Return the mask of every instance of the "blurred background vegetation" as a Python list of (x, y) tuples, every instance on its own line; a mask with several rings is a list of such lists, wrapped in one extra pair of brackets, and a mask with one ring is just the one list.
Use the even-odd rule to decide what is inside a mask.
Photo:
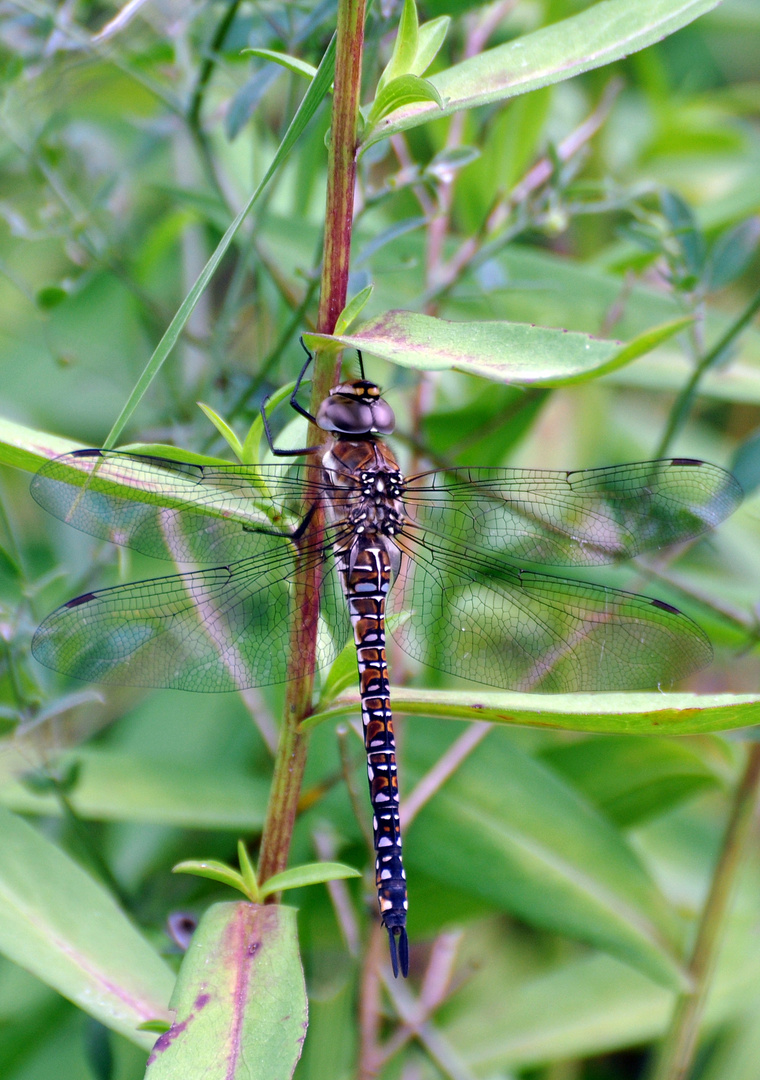
[[(400, 454), (446, 463), (576, 468), (675, 453), (733, 466), (749, 494), (760, 481), (760, 332), (749, 323), (724, 350), (713, 348), (756, 296), (760, 281), (760, 9), (755, 0), (727, 0), (693, 24), (629, 59), (508, 102), (435, 121), (372, 147), (360, 161), (350, 293), (374, 283), (368, 314), (402, 306), (452, 319), (511, 319), (625, 339), (684, 312), (696, 316), (692, 330), (629, 366), (589, 384), (555, 391), (507, 387), (452, 373), (419, 374), (374, 362), (368, 375), (382, 384), (397, 415)], [(248, 47), (279, 49), (317, 65), (334, 29), (334, 2), (146, 3), (129, 18), (104, 3), (0, 3), (0, 411), (5, 421), (100, 446), (161, 335), (231, 220), (265, 172), (305, 86), (302, 77), (240, 52)], [(714, 735), (681, 740), (578, 736), (519, 729), (494, 732), (468, 762), (447, 802), (427, 806), (408, 835), (413, 969), (420, 974), (432, 948), (449, 973), (423, 1032), (412, 1038), (385, 1008), (361, 1028), (354, 1016), (362, 969), (348, 954), (329, 895), (321, 885), (296, 894), (312, 1026), (297, 1074), (301, 1080), (351, 1076), (377, 1052), (384, 1076), (620, 1080), (642, 1076), (648, 1047), (666, 1025), (672, 996), (623, 961), (535, 920), (513, 889), (483, 882), (500, 838), (441, 844), (464, 793), (508, 785), (515, 762), (546, 788), (546, 822), (570, 800), (630, 850), (665, 898), (687, 943), (711, 876), (744, 751), (737, 738)], [(21, 747), (0, 756), (1, 802), (22, 813), (109, 886), (160, 951), (177, 956), (165, 922), (177, 910), (197, 915), (224, 890), (168, 871), (182, 857), (232, 858), (239, 834), (254, 842), (263, 817), (281, 687), (241, 698), (129, 692), (62, 696), (60, 681), (28, 658), (35, 623), (55, 605), (98, 584), (156, 574), (150, 561), (84, 537), (45, 516), (28, 496), (28, 475), (5, 468), (0, 476), (0, 722), (26, 725)], [(294, 379), (302, 360), (297, 338), (315, 319), (324, 208), (328, 108), (324, 107), (241, 231), (123, 438), (225, 455), (224, 445), (195, 402), (208, 402), (243, 438), (265, 394)], [(607, 571), (594, 579), (647, 590), (693, 614), (714, 640), (717, 661), (685, 689), (753, 693), (759, 688), (755, 609), (760, 597), (757, 514), (750, 499), (733, 521), (678, 559)], [(89, 1018), (20, 967), (0, 962), (0, 1078), (11, 1080), (140, 1077), (146, 1054)], [(760, 854), (752, 850), (730, 913), (695, 1074), (703, 1080), (756, 1080), (760, 1058)], [(366, 869), (370, 857), (342, 781), (336, 733), (324, 726), (314, 732), (293, 859), (335, 858)], [(588, 8), (588, 0), (516, 0), (483, 5), (463, 0), (423, 0), (419, 17), (453, 16), (437, 68)], [(408, 788), (462, 732), (454, 722), (413, 719), (399, 733)], [(389, 54), (400, 5), (379, 0), (369, 14), (364, 79), (372, 88)], [(369, 879), (344, 891), (366, 938)], [(280, 445), (302, 445), (295, 425), (281, 434)], [(380, 1031), (397, 1040), (392, 1053), (378, 1049)], [(361, 747), (347, 744), (361, 784)], [(415, 673), (418, 685), (440, 685), (440, 675)], [(677, 397), (697, 370), (693, 396)]]

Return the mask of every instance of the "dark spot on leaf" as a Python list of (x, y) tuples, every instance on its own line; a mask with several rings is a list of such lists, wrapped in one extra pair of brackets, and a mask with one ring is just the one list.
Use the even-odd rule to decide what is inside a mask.
[(202, 993), (197, 996), (194, 1004), (196, 1009), (199, 1010), (205, 1007), (211, 999), (211, 995), (207, 993)]
[(194, 1017), (192, 1013), (185, 1020), (179, 1023), (175, 1022), (169, 1030), (160, 1036), (155, 1043), (147, 1062), (147, 1066), (151, 1064), (159, 1054), (165, 1052), (177, 1037), (182, 1034)]

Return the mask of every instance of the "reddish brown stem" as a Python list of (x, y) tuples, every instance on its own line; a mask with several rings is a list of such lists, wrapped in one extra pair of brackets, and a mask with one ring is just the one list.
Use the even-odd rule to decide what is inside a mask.
[[(364, 0), (339, 0), (338, 11), (332, 130), (328, 160), (328, 183), (324, 256), (318, 324), (319, 331), (330, 333), (346, 302), (351, 238), (356, 164), (356, 147), (365, 7)], [(314, 662), (317, 637), (321, 565), (298, 562), (294, 582), (294, 620), (290, 641), (290, 656), (299, 676), (288, 684), (285, 707), (260, 852), (258, 877), (262, 882), (286, 868), (306, 760), (306, 736), (298, 732), (299, 723), (311, 712)], [(336, 370), (329, 356), (315, 358), (311, 403), (313, 415), (333, 384)], [(314, 513), (302, 544), (313, 551), (324, 525), (320, 513)], [(322, 432), (309, 425), (309, 446), (321, 442)], [(319, 459), (311, 454), (307, 461), (316, 465)]]

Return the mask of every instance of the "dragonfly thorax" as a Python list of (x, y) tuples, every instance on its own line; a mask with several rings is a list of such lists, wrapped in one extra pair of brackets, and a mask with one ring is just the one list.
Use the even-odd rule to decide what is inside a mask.
[(340, 384), (330, 390), (330, 396), (322, 402), (317, 413), (316, 422), (319, 427), (339, 435), (368, 435), (372, 433), (389, 434), (395, 429), (395, 418), (392, 409), (382, 397), (378, 386), (366, 380), (356, 380), (350, 383)]

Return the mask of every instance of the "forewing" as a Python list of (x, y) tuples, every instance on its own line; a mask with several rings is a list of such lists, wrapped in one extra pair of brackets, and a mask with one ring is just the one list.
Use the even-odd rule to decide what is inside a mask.
[(182, 562), (225, 563), (256, 555), (269, 547), (269, 533), (293, 531), (306, 507), (319, 498), (323, 487), (321, 470), (302, 465), (241, 466), (205, 466), (113, 451), (85, 450), (63, 455), (46, 463), (32, 480), (31, 493), (37, 502), (55, 516), (86, 533), (152, 556)]
[(697, 625), (670, 605), (642, 596), (529, 571), (518, 570), (460, 551), (459, 558), (398, 538), (406, 555), (388, 607), (401, 618), (391, 621), (393, 636), (410, 656), (437, 669), (482, 683), (513, 690), (553, 692), (640, 690), (671, 683), (707, 665), (713, 656), (709, 641)]
[(445, 546), (456, 545), (517, 561), (544, 565), (589, 566), (627, 559), (643, 551), (654, 550), (700, 534), (728, 517), (741, 501), (742, 491), (733, 476), (716, 466), (691, 459), (672, 459), (569, 472), (495, 468), (464, 468), (422, 474), (409, 480), (404, 502), (416, 534), (429, 533)]
[(78, 679), (106, 684), (172, 688), (190, 691), (220, 692), (279, 683), (330, 663), (345, 645), (350, 625), (332, 561), (323, 561), (320, 549), (306, 559), (322, 568), (321, 613), (314, 660), (309, 650), (298, 656), (290, 652), (290, 631), (294, 616), (292, 594), (296, 559), (291, 545), (279, 540), (280, 550), (225, 566), (132, 583), (84, 594), (57, 609), (37, 628), (31, 651), (42, 664)]

